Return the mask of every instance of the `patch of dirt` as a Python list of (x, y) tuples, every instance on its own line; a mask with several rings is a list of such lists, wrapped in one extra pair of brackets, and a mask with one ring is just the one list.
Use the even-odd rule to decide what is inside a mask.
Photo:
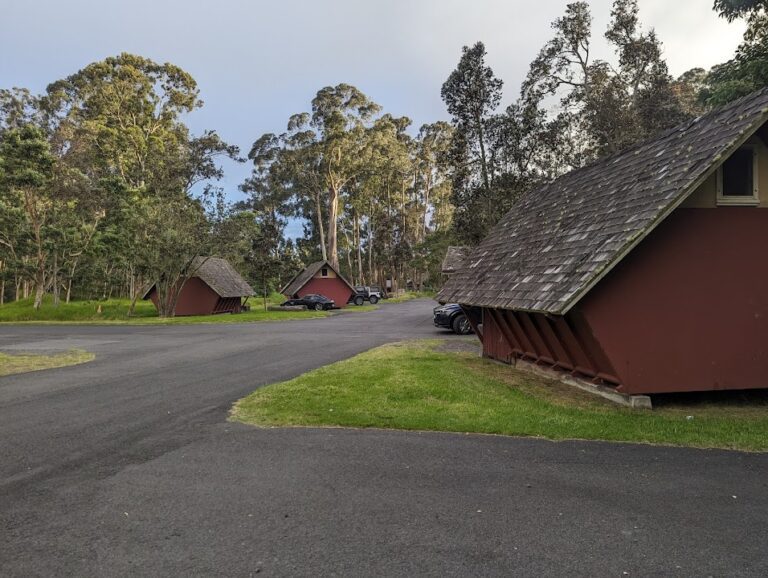
[(442, 342), (436, 349), (437, 351), (450, 352), (463, 352), (476, 354), (479, 356), (481, 353), (481, 345), (476, 336), (471, 335), (469, 336), (452, 336), (445, 338)]

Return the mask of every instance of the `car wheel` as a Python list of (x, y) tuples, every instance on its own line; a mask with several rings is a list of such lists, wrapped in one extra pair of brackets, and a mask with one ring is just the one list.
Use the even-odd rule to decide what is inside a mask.
[(379, 300), (377, 296), (374, 295), (370, 297), (369, 300), (371, 304), (375, 305), (378, 301)]
[(354, 299), (354, 304), (357, 306), (362, 306), (364, 303), (364, 298), (361, 296), (356, 296)]
[(317, 311), (321, 311), (324, 309), (324, 305), (320, 303), (316, 303), (313, 308)]
[(472, 333), (472, 328), (465, 314), (459, 314), (453, 319), (452, 324), (452, 328), (454, 333), (461, 335), (467, 335)]

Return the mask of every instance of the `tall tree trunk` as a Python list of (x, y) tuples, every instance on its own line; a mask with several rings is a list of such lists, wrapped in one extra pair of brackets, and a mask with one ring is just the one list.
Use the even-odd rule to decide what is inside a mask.
[(432, 179), (431, 169), (428, 169), (426, 173), (425, 183), (424, 202), (423, 219), (421, 237), (422, 242), (425, 240), (427, 232), (427, 225)]
[(373, 282), (375, 278), (373, 266), (374, 258), (374, 248), (373, 225), (373, 208), (372, 206), (368, 222), (368, 275), (370, 282)]
[(135, 283), (133, 292), (131, 296), (131, 301), (127, 315), (129, 317), (133, 316), (135, 309), (136, 304), (138, 299), (141, 294), (142, 286), (141, 288), (141, 283)]
[(45, 289), (45, 272), (44, 261), (41, 261), (38, 266), (36, 273), (35, 280), (35, 296), (33, 306), (35, 310), (39, 309), (41, 305)]
[(339, 266), (338, 255), (338, 240), (337, 236), (338, 224), (338, 215), (339, 191), (333, 187), (329, 187), (328, 231), (328, 249), (326, 258), (333, 267), (338, 270)]
[(357, 265), (357, 272), (360, 284), (365, 284), (363, 272), (362, 253), (362, 245), (359, 214), (355, 211), (354, 220), (354, 226), (356, 247)]
[[(350, 274), (354, 276), (354, 272), (355, 270), (352, 263), (352, 253), (351, 244), (350, 246), (348, 242), (348, 250), (346, 251), (347, 263)], [(353, 284), (359, 284), (360, 282), (359, 277), (357, 281), (357, 283), (353, 282)]]
[(481, 157), (481, 171), (484, 187), (486, 191), (490, 188), (489, 175), (487, 163), (484, 139), (484, 135), (483, 122), (481, 116), (478, 114), (475, 119), (477, 124), (478, 138)]
[[(136, 292), (136, 277), (134, 267), (131, 263), (129, 271), (129, 293), (132, 297)], [(131, 311), (129, 314), (133, 312)]]
[(348, 231), (345, 229), (343, 232), (345, 238), (347, 250), (345, 252), (349, 274), (353, 277), (353, 284), (360, 284), (354, 282), (354, 268), (352, 262), (352, 242), (350, 241)]
[(73, 278), (79, 261), (79, 259), (75, 258), (70, 268), (67, 282), (67, 286), (65, 300), (66, 304), (70, 303)]
[(324, 228), (322, 214), (322, 205), (320, 196), (319, 192), (315, 194), (316, 215), (322, 255), (323, 260), (327, 260), (327, 253), (326, 248)]
[[(35, 279), (36, 285), (36, 291), (33, 307), (36, 311), (40, 308), (45, 290), (45, 266), (46, 256), (43, 250), (43, 245), (41, 231), (42, 225), (38, 217), (36, 210), (28, 210), (28, 214), (32, 216), (32, 221), (36, 251), (37, 266)], [(27, 202), (29, 206), (34, 206), (31, 200), (27, 196)]]
[(53, 301), (54, 307), (58, 307), (60, 303), (60, 289), (58, 273), (58, 252), (54, 252), (53, 266), (52, 273), (52, 285)]

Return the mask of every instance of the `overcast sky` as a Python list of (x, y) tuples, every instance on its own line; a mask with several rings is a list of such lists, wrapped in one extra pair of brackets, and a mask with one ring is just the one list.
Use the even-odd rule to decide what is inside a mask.
[[(282, 132), (290, 115), (307, 109), (318, 88), (343, 82), (353, 84), (393, 114), (412, 118), (417, 129), (420, 124), (447, 117), (439, 89), (458, 61), (462, 46), (481, 40), (486, 44), (489, 65), (504, 82), (504, 105), (514, 100), (528, 65), (551, 35), (550, 22), (563, 13), (567, 0), (380, 0), (376, 3), (357, 0), (129, 0), (2, 0), (3, 30), (0, 36), (0, 87), (23, 86), (35, 92), (43, 91), (49, 82), (67, 76), (91, 62), (124, 51), (179, 65), (197, 79), (205, 106), (186, 119), (196, 133), (210, 127), (247, 152), (252, 142), (264, 132)], [(707, 67), (730, 58), (744, 31), (741, 23), (728, 24), (711, 10), (712, 0), (639, 0), (641, 22), (658, 31), (671, 72), (676, 75), (696, 66)], [(600, 36), (607, 26), (611, 0), (591, 0), (595, 36)], [(250, 170), (244, 166), (228, 165), (225, 185), (232, 199), (240, 196), (235, 189)]]

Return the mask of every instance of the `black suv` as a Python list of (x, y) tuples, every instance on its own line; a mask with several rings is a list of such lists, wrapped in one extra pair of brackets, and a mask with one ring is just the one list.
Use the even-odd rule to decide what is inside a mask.
[(445, 304), (437, 307), (433, 309), (433, 321), (435, 326), (452, 330), (455, 334), (465, 335), (473, 333), (473, 329), (466, 316), (459, 304)]
[(348, 302), (359, 306), (363, 305), (365, 301), (369, 301), (372, 304), (376, 304), (379, 300), (383, 298), (381, 291), (378, 287), (370, 286), (355, 286), (355, 294), (351, 296)]

